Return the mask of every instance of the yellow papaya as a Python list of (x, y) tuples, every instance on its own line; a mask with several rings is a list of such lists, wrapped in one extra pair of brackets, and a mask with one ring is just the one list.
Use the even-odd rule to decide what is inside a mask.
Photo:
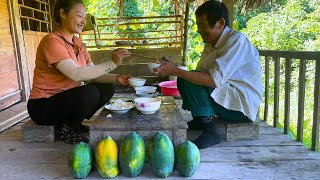
[(100, 141), (97, 145), (95, 152), (96, 164), (97, 169), (101, 177), (106, 178), (111, 178), (115, 177), (119, 174), (118, 159), (118, 149), (117, 145), (113, 139), (109, 136), (104, 139)]

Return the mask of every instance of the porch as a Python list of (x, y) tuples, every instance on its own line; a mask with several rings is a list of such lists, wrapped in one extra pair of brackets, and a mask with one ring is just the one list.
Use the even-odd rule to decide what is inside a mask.
[[(320, 66), (319, 60), (320, 52), (264, 51), (260, 51), (261, 61), (263, 67), (265, 87), (264, 98), (260, 111), (260, 116), (267, 121), (260, 121), (260, 127), (259, 140), (242, 140), (223, 142), (215, 146), (201, 150), (201, 161), (200, 166), (195, 175), (190, 178), (197, 179), (276, 179), (280, 178), (287, 179), (319, 179), (320, 171), (320, 154), (317, 153), (319, 140), (319, 112)], [(0, 179), (42, 179), (72, 179), (67, 167), (67, 157), (73, 146), (59, 142), (51, 143), (21, 143), (21, 126), (25, 121), (21, 121), (0, 134)], [(0, 116), (4, 123), (9, 119), (27, 117), (26, 110), (26, 103), (22, 102), (0, 112)], [(144, 179), (156, 178), (151, 171), (147, 163), (139, 178)], [(100, 179), (97, 171), (93, 171), (87, 179)], [(191, 120), (191, 115), (181, 109), (185, 121)], [(188, 131), (188, 139), (192, 139), (200, 132)], [(302, 144), (306, 140), (310, 141), (312, 151)], [(169, 178), (175, 179), (180, 177), (176, 170)], [(312, 105), (306, 104), (307, 99), (313, 101)], [(310, 127), (305, 125), (306, 120), (312, 123)], [(309, 80), (314, 85), (310, 88), (307, 84)], [(181, 100), (175, 99), (177, 104), (181, 106)], [(127, 178), (120, 174), (118, 178)], [(310, 79), (310, 73), (315, 77)], [(283, 128), (283, 132), (279, 129), (274, 127)], [(299, 74), (298, 78), (293, 74)], [(306, 135), (309, 131), (312, 135)]]
[[(224, 141), (219, 144), (209, 148), (200, 150), (201, 154), (201, 162), (199, 167), (195, 174), (189, 179), (290, 179), (319, 179), (320, 171), (320, 154), (310, 150), (301, 143), (296, 141), (285, 134), (281, 133), (278, 129), (274, 128), (262, 121), (260, 127), (259, 139), (251, 140)], [(67, 162), (67, 158), (73, 146), (61, 142), (49, 143), (21, 143), (21, 127), (26, 121), (22, 121), (4, 132), (0, 134), (0, 179), (74, 179), (68, 171)], [(156, 179), (148, 163), (146, 163), (141, 175), (136, 178), (142, 179)], [(95, 169), (86, 179), (102, 179)], [(188, 139), (192, 139), (201, 132), (196, 131), (188, 131)], [(173, 179), (182, 178), (175, 169), (168, 179)], [(190, 120), (190, 114), (181, 110), (184, 119)], [(179, 107), (181, 107), (181, 100), (175, 99)], [(117, 178), (123, 179), (128, 178), (121, 174)]]
[[(195, 175), (190, 178), (199, 179), (276, 179), (280, 178), (287, 179), (319, 179), (320, 171), (318, 149), (319, 142), (320, 98), (320, 52), (261, 51), (260, 52), (264, 75), (265, 88), (264, 97), (264, 102), (261, 107), (260, 117), (274, 126), (272, 127), (262, 120), (260, 124), (259, 140), (247, 140), (223, 142), (216, 146), (201, 151), (201, 164)], [(35, 50), (39, 41), (46, 33), (29, 31), (21, 28), (18, 10), (11, 7), (18, 7), (18, 0), (8, 2), (15, 19), (4, 12), (5, 18), (10, 19), (11, 26), (7, 25), (4, 31), (11, 37), (10, 27), (14, 24), (19, 24), (11, 31), (16, 31), (14, 41), (9, 38), (11, 44), (2, 46), (1, 61), (6, 62), (13, 58), (18, 58), (18, 64), (11, 65), (18, 68), (14, 73), (19, 74), (20, 79), (12, 76), (2, 76), (4, 87), (13, 86), (7, 94), (1, 98), (0, 104), (3, 110), (0, 111), (0, 170), (0, 179), (72, 179), (67, 167), (67, 157), (72, 147), (63, 143), (21, 143), (21, 127), (25, 122), (20, 120), (28, 117), (26, 109), (26, 101), (32, 82), (34, 62)], [(165, 41), (160, 44), (178, 51), (180, 56), (186, 56), (181, 52), (186, 46), (181, 33), (176, 34), (176, 30), (168, 29), (174, 33), (170, 39), (177, 40), (173, 43), (164, 37)], [(130, 68), (120, 67), (125, 71), (130, 71), (138, 73), (138, 68), (143, 69), (147, 62), (142, 62), (132, 59), (125, 61), (124, 65)], [(160, 45), (158, 44), (150, 43), (151, 39), (132, 38), (116, 40), (129, 40), (135, 42), (129, 46), (121, 46), (134, 48), (138, 46)], [(139, 179), (150, 179), (155, 178), (147, 164)], [(95, 170), (87, 179), (102, 179)], [(301, 143), (309, 139), (312, 152)], [(175, 170), (169, 178), (174, 179), (181, 178)], [(104, 44), (96, 54), (97, 58), (105, 45), (107, 49), (112, 45)], [(307, 81), (313, 81), (312, 89), (307, 91)], [(195, 137), (197, 132), (188, 132), (188, 139)], [(175, 27), (180, 33), (185, 27), (181, 24)], [(109, 40), (101, 33), (98, 40)], [(87, 40), (92, 42), (96, 41), (91, 35)], [(288, 136), (292, 131), (296, 140)], [(185, 113), (185, 120), (190, 120), (190, 116)], [(299, 74), (298, 78), (292, 78), (294, 73)], [(311, 100), (312, 104), (305, 104), (307, 99)], [(284, 135), (279, 129), (273, 128), (278, 127), (283, 129)], [(296, 87), (297, 96), (292, 92)], [(172, 20), (171, 24), (177, 24), (176, 20)], [(312, 125), (304, 123), (308, 120)], [(306, 136), (307, 131), (313, 133)], [(120, 174), (119, 178), (127, 178)], [(133, 62), (138, 63), (132, 68)], [(306, 73), (311, 71), (311, 77)], [(7, 0), (0, 3), (7, 4)], [(93, 43), (93, 48), (98, 47)], [(148, 43), (142, 43), (146, 39)], [(17, 48), (13, 43), (18, 44)], [(285, 100), (281, 99), (282, 94)], [(305, 109), (310, 108), (311, 112)], [(184, 57), (182, 62), (176, 63), (184, 63)], [(13, 84), (13, 80), (17, 81)]]

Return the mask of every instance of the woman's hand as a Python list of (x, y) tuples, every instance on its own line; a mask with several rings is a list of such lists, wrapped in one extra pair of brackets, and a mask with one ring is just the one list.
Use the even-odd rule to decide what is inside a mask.
[(112, 60), (116, 65), (120, 65), (122, 63), (122, 59), (126, 57), (129, 57), (131, 54), (128, 50), (123, 48), (118, 48), (120, 49), (115, 49), (112, 54)]
[(129, 84), (129, 78), (133, 77), (129, 74), (120, 74), (116, 77), (118, 78), (116, 79), (119, 84), (124, 86), (128, 86)]

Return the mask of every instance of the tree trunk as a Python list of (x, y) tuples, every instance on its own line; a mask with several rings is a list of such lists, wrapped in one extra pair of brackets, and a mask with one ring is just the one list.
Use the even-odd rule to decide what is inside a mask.
[(233, 12), (235, 11), (233, 11), (234, 5), (234, 0), (222, 0), (222, 1), (226, 6), (229, 12), (229, 27), (232, 28), (232, 27), (234, 16)]

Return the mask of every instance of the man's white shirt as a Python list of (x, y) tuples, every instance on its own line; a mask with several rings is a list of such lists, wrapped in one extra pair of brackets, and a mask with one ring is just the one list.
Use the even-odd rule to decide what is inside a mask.
[(206, 45), (197, 66), (197, 70), (203, 72), (209, 72), (216, 87), (211, 94), (211, 97), (219, 104), (227, 109), (241, 112), (254, 122), (256, 119), (260, 104), (262, 100), (263, 87), (262, 82), (262, 76), (259, 53), (244, 34), (238, 32), (225, 27), (223, 33), (214, 47), (210, 44), (206, 44)]

